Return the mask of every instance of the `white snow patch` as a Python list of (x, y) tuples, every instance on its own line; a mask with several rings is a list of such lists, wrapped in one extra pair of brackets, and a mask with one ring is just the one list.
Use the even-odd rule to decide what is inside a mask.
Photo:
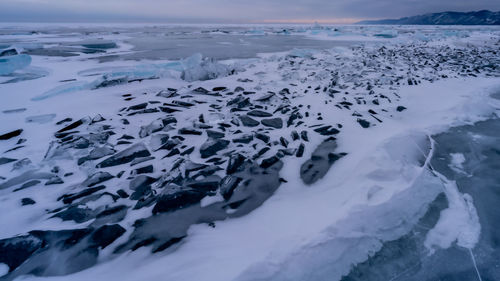
[(207, 196), (203, 198), (200, 202), (201, 207), (205, 207), (212, 204), (217, 202), (221, 202), (225, 200), (224, 199), (220, 194), (218, 194), (214, 196)]
[(463, 168), (463, 162), (464, 164), (466, 160), (464, 155), (461, 153), (451, 153), (450, 156), (451, 156), (451, 160), (449, 166), (450, 168), (456, 172), (460, 173), (464, 173)]
[(0, 263), (0, 277), (4, 276), (5, 275), (9, 272), (9, 267), (8, 265), (4, 263)]
[(477, 213), (471, 196), (467, 194), (463, 194), (459, 192), (456, 182), (447, 180), (444, 176), (439, 175), (443, 182), (444, 190), (449, 203), (449, 207), (441, 212), (439, 220), (435, 227), (428, 232), (424, 245), (429, 249), (431, 255), (437, 247), (445, 249), (450, 247), (455, 241), (458, 246), (469, 249), (474, 248), (479, 239), (481, 227)]

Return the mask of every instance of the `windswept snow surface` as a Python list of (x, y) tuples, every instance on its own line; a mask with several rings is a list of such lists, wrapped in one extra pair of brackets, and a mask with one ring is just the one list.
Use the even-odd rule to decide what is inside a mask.
[[(0, 280), (174, 280), (178, 281), (337, 280), (363, 280), (364, 267), (391, 245), (409, 236), (431, 214), (438, 217), (418, 242), (425, 250), (421, 256), (435, 256), (455, 245), (472, 251), (481, 240), (481, 209), (473, 195), (463, 193), (448, 173), (439, 174), (430, 164), (437, 149), (432, 137), (453, 127), (496, 118), (500, 108), (500, 101), (490, 94), (500, 90), (500, 29), (492, 27), (463, 27), (277, 26), (98, 26), (46, 26), (31, 34), (29, 26), (0, 27), (0, 46), (18, 49), (31, 59), (31, 65), (0, 76), (0, 226), (0, 257)], [(445, 166), (468, 177), (466, 152), (449, 151), (450, 162)], [(162, 41), (179, 42), (181, 37), (197, 44), (174, 47), (167, 56)], [(225, 47), (240, 48), (231, 58), (224, 55)], [(443, 195), (448, 205), (431, 213)], [(215, 51), (213, 38), (217, 39), (222, 51)], [(489, 276), (500, 277), (494, 270)]]

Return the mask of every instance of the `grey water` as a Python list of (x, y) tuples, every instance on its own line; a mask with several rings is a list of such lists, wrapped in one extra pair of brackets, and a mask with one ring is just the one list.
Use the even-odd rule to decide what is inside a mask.
[[(468, 280), (491, 281), (500, 280), (500, 119), (494, 118), (489, 120), (480, 122), (470, 125), (455, 127), (446, 132), (433, 136), (436, 143), (436, 149), (431, 161), (432, 167), (450, 180), (456, 181), (459, 191), (471, 195), (480, 220), (481, 228), (480, 240), (472, 250), (462, 248), (454, 244), (449, 249), (439, 249), (431, 256), (424, 245), (426, 234), (438, 221), (440, 212), (448, 206), (446, 196), (442, 193), (431, 203), (426, 214), (419, 222), (410, 233), (396, 240), (385, 243), (381, 250), (363, 263), (356, 265), (342, 281), (349, 281), (390, 280), (395, 281), (402, 280), (429, 281), (433, 280), (460, 281)], [(464, 155), (463, 171), (452, 169), (451, 155), (455, 153), (460, 153)]]

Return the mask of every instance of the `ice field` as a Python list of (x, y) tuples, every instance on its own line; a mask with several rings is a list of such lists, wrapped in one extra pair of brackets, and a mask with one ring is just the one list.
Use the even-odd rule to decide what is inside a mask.
[(43, 24), (0, 24), (0, 280), (168, 280), (183, 281), (344, 280), (500, 280), (500, 173), (500, 27), (473, 26), (257, 25)]

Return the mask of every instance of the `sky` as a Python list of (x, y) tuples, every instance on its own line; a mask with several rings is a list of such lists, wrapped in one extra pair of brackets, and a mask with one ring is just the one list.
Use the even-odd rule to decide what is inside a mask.
[(238, 23), (304, 22), (337, 23), (350, 23), (365, 19), (397, 18), (433, 12), (452, 11), (472, 11), (486, 9), (496, 11), (500, 11), (500, 0), (495, 0), (0, 0), (0, 22), (12, 22), (31, 21), (35, 22), (98, 21), (143, 22), (149, 21), (158, 22), (203, 23), (201, 22)]

